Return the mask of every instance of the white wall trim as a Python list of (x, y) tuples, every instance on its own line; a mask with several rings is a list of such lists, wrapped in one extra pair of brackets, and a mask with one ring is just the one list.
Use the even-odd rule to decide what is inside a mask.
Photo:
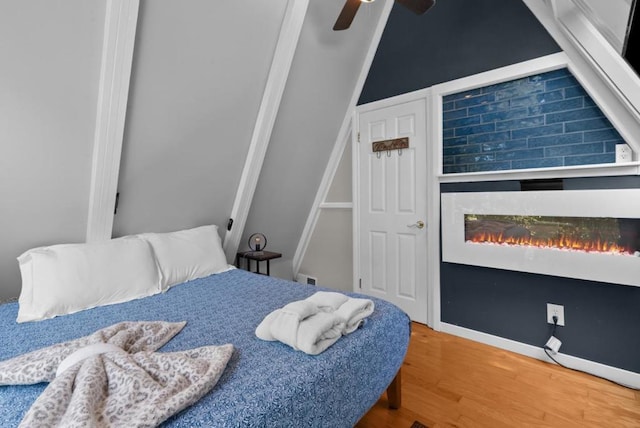
[(640, 151), (640, 143), (635, 136), (640, 135), (640, 91), (637, 90), (640, 85), (640, 79), (620, 55), (595, 28), (571, 0), (549, 0), (545, 2), (537, 0), (522, 0), (563, 50), (569, 59), (571, 71), (602, 110), (637, 155)]
[(436, 330), (440, 330), (441, 318), (441, 293), (440, 270), (440, 184), (437, 177), (438, 168), (441, 163), (441, 158), (442, 114), (442, 105), (441, 98), (434, 95), (434, 90), (430, 87), (427, 93), (427, 141), (432, 143), (427, 145), (427, 162), (429, 169), (427, 176), (428, 199), (427, 204), (427, 224), (429, 228), (427, 252), (430, 256), (428, 262), (428, 300), (429, 310), (427, 314), (427, 324)]
[(261, 170), (267, 150), (284, 90), (303, 25), (309, 0), (289, 0), (283, 21), (259, 110), (235, 199), (230, 216), (234, 221), (232, 229), (225, 234), (223, 246), (228, 261), (233, 262), (242, 236)]
[[(446, 323), (441, 323), (441, 331), (447, 333), (506, 350), (547, 362), (553, 363), (547, 356), (542, 348), (474, 330)], [(633, 372), (565, 354), (560, 353), (553, 357), (562, 364), (572, 368), (590, 373), (635, 388), (640, 388), (640, 373)]]
[(580, 5), (585, 3), (574, 0), (551, 0), (551, 5), (557, 25), (574, 47), (602, 76), (612, 87), (613, 92), (631, 109), (633, 114), (638, 115), (638, 106), (640, 106), (640, 96), (637, 92), (640, 79), (622, 57), (619, 51), (612, 46), (599, 29), (595, 27), (586, 15)]
[(351, 142), (352, 152), (352, 199), (353, 203), (352, 214), (352, 263), (353, 267), (352, 271), (353, 275), (352, 281), (353, 285), (353, 291), (361, 291), (360, 277), (360, 248), (359, 241), (360, 237), (359, 218), (360, 206), (359, 202), (360, 176), (360, 164), (356, 150), (359, 143), (357, 137), (359, 133), (359, 110), (362, 106), (356, 106), (353, 110), (351, 116), (351, 120), (355, 130), (352, 134)]
[(352, 209), (353, 207), (353, 203), (351, 202), (322, 202), (319, 207), (321, 210), (342, 209)]
[(561, 52), (494, 69), (484, 72), (456, 79), (432, 86), (434, 93), (442, 97), (443, 96), (481, 87), (485, 86), (517, 79), (529, 76), (533, 74), (542, 73), (569, 66), (569, 59), (565, 53)]
[(482, 172), (460, 173), (443, 174), (439, 176), (440, 182), (444, 183), (449, 182), (457, 182), (462, 181), (467, 182), (486, 181), (509, 180), (543, 179), (550, 178), (585, 177), (619, 176), (626, 175), (636, 175), (640, 174), (640, 162), (638, 161), (623, 163), (598, 164), (543, 168)]
[(139, 0), (107, 0), (106, 8), (96, 123), (93, 146), (92, 167), (86, 237), (87, 242), (111, 239), (113, 224), (115, 197), (117, 188), (121, 153), (125, 122), (139, 5)]
[[(386, 0), (381, 15), (374, 32), (357, 81), (346, 113), (339, 131), (327, 165), (299, 241), (292, 261), (294, 278), (298, 273), (320, 214), (320, 206), (325, 200), (338, 167), (347, 143), (352, 137), (353, 126), (352, 122), (353, 112), (356, 106), (367, 77), (384, 29), (394, 2), (390, 0)], [(356, 288), (356, 276), (354, 276), (354, 291)]]
[[(625, 40), (624, 39), (624, 35), (626, 31), (622, 32), (616, 31), (617, 29), (609, 25), (610, 23), (600, 17), (596, 11), (590, 6), (591, 1), (581, 0), (572, 0), (575, 5), (589, 20), (600, 32), (618, 53), (622, 52)], [(630, 0), (626, 0), (622, 2), (627, 8), (627, 12), (630, 8)], [(622, 12), (617, 5), (610, 5), (614, 6), (612, 12)]]

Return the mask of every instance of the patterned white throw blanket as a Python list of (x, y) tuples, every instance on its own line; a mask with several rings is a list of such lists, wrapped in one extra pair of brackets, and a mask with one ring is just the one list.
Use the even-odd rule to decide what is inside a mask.
[(175, 323), (156, 321), (144, 322), (123, 322), (98, 331), (88, 336), (28, 353), (12, 359), (0, 362), (0, 385), (32, 384), (46, 382), (51, 382), (34, 403), (21, 422), (21, 427), (153, 427), (197, 401), (215, 386), (226, 366), (233, 351), (233, 345), (207, 346), (185, 351), (164, 353), (154, 352), (181, 331), (187, 322)]

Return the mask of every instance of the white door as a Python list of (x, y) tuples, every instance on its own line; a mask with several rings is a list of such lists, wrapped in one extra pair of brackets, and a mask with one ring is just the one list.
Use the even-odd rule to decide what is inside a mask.
[[(363, 107), (358, 116), (359, 141), (357, 145), (356, 172), (358, 206), (356, 216), (356, 261), (360, 292), (390, 301), (408, 313), (412, 320), (423, 323), (427, 322), (427, 227), (426, 223), (427, 189), (426, 122), (425, 99), (374, 109)], [(409, 147), (400, 151), (373, 152), (372, 142), (408, 137)]]

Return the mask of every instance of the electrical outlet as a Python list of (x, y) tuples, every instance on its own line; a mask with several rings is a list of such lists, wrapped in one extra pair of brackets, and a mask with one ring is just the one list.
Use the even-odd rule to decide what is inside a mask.
[(624, 163), (632, 161), (633, 153), (631, 147), (627, 144), (622, 143), (615, 146), (615, 155), (616, 163)]
[(553, 320), (553, 316), (557, 317), (557, 326), (565, 326), (564, 306), (555, 304), (547, 303), (547, 323), (554, 324)]
[(312, 276), (300, 273), (296, 276), (296, 282), (303, 283), (303, 284), (316, 285), (317, 283), (317, 278)]

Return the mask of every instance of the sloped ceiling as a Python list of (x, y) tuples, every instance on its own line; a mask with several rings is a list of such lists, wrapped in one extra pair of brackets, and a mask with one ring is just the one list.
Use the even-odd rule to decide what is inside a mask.
[(384, 2), (380, 1), (361, 7), (350, 29), (334, 33), (332, 27), (343, 5), (344, 0), (311, 0), (292, 66), (245, 229), (245, 236), (241, 243), (241, 249), (250, 234), (256, 232), (265, 233), (269, 242), (269, 249), (283, 253), (283, 258), (271, 267), (280, 277), (292, 277), (291, 261), (318, 187), (344, 118), (350, 107), (350, 102), (374, 32), (384, 8)]
[[(176, 230), (211, 223), (224, 227), (231, 212), (287, 7), (292, 0), (237, 0), (224, 2), (205, 0), (140, 0), (118, 185), (120, 202), (114, 224), (114, 237), (133, 233)], [(5, 165), (0, 193), (4, 201), (27, 201), (2, 212), (3, 241), (0, 245), (0, 300), (16, 297), (21, 287), (16, 257), (30, 247), (84, 241), (91, 191), (92, 153), (100, 79), (102, 37), (105, 30), (105, 4), (74, 2), (19, 2), (0, 6), (9, 35), (0, 50), (11, 66), (1, 72), (0, 86), (7, 95), (0, 103), (7, 126), (0, 129), (0, 138), (16, 144), (2, 146)], [(311, 0), (289, 77), (246, 230), (266, 232), (274, 249), (280, 249), (290, 261), (324, 168), (348, 108), (373, 33), (386, 0), (362, 7), (350, 31), (335, 33), (331, 30), (344, 0)], [(32, 95), (32, 102), (24, 108), (15, 108), (26, 99), (24, 93)], [(59, 119), (53, 131), (46, 118), (53, 114)]]
[[(120, 202), (114, 225), (114, 236), (151, 231), (169, 231), (210, 223), (219, 224), (221, 233), (230, 215), (260, 105), (287, 2), (283, 0), (266, 2), (246, 0), (222, 3), (199, 0), (184, 2), (142, 0), (140, 10), (119, 182)], [(336, 32), (331, 29), (345, 0), (311, 0), (304, 22), (241, 242), (240, 250), (251, 233), (259, 231), (268, 235), (270, 248), (284, 254), (274, 270), (279, 276), (292, 277), (291, 260), (330, 154), (354, 95), (354, 90), (378, 22), (385, 7), (385, 0), (362, 6), (349, 31)]]
[(226, 223), (236, 192), (287, 4), (287, 0), (256, 1), (252, 0), (237, 0), (226, 2), (203, 0), (142, 0), (140, 8), (118, 187), (120, 194), (119, 207), (114, 223), (114, 236), (151, 231), (161, 232), (214, 223), (222, 226)]

